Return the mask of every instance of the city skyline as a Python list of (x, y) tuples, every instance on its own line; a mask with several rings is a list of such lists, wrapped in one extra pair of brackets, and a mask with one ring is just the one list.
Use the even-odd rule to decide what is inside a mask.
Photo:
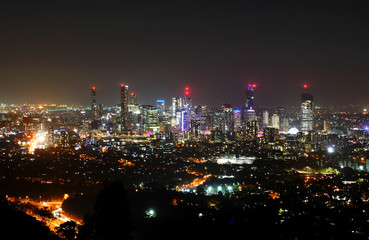
[(258, 100), (255, 105), (298, 105), (301, 84), (309, 82), (317, 105), (346, 104), (366, 104), (369, 100), (364, 89), (369, 87), (367, 66), (369, 61), (368, 46), (369, 35), (365, 30), (368, 18), (365, 9), (358, 4), (337, 1), (333, 4), (308, 2), (290, 4), (266, 3), (222, 3), (217, 1), (197, 3), (173, 1), (169, 2), (141, 3), (57, 3), (42, 1), (40, 4), (22, 3), (4, 3), (0, 11), (2, 37), (0, 41), (1, 60), (0, 79), (2, 86), (0, 90), (0, 103), (46, 103), (89, 104), (84, 93), (86, 86), (96, 86), (100, 91), (100, 103), (107, 105), (119, 104), (119, 96), (110, 93), (113, 88), (123, 82), (135, 89), (140, 103), (154, 103), (156, 99), (181, 95), (183, 87), (189, 85), (193, 90), (192, 95), (195, 103), (215, 106), (226, 102), (236, 106), (244, 103), (244, 95), (238, 91), (252, 81), (258, 85)]
[(369, 69), (368, 7), (356, 1), (191, 1), (48, 1), (7, 1), (0, 4), (0, 209), (2, 217), (0, 238), (49, 240), (154, 239), (230, 239), (242, 237), (262, 239), (369, 239)]

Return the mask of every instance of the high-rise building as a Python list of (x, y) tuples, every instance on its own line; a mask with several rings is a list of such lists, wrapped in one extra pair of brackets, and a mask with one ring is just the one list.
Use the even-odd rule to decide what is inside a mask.
[(282, 117), (282, 123), (281, 125), (282, 131), (287, 132), (288, 132), (289, 128), (290, 127), (288, 118), (284, 117), (283, 119)]
[(181, 122), (181, 111), (183, 107), (183, 100), (184, 99), (180, 98), (173, 97), (172, 100), (172, 105), (171, 109), (172, 115), (171, 113), (172, 121), (172, 126), (179, 126)]
[(159, 130), (158, 121), (158, 111), (156, 107), (149, 105), (143, 105), (142, 108), (142, 122), (141, 126), (143, 131), (146, 132), (156, 132)]
[(254, 108), (254, 90), (256, 86), (255, 84), (249, 84), (247, 89), (245, 93), (246, 98), (244, 114), (244, 120), (247, 121), (255, 121), (256, 119), (256, 114)]
[(124, 84), (121, 84), (120, 94), (121, 96), (121, 100), (120, 104), (121, 110), (120, 114), (121, 130), (122, 132), (126, 132), (128, 129), (128, 86)]
[(130, 105), (136, 105), (137, 103), (137, 97), (135, 93), (133, 92), (131, 92), (130, 97)]
[(269, 115), (268, 111), (264, 111), (263, 114), (263, 123), (264, 127), (268, 126), (269, 124)]
[(301, 127), (301, 132), (307, 133), (308, 132), (313, 130), (314, 119), (313, 104), (313, 97), (311, 94), (307, 93), (302, 93), (301, 96), (301, 117), (300, 121)]
[(181, 131), (189, 131), (190, 129), (191, 120), (192, 102), (190, 96), (190, 91), (189, 87), (185, 87), (183, 102), (183, 108), (181, 112), (181, 124), (180, 122), (181, 127)]
[(165, 111), (165, 100), (159, 99), (156, 102), (156, 107), (158, 110), (158, 115), (161, 116), (165, 115), (166, 114)]
[(247, 121), (245, 125), (244, 134), (244, 136), (246, 140), (255, 140), (255, 139), (257, 136), (258, 131), (259, 127), (258, 126), (258, 122), (256, 121)]
[(242, 125), (242, 111), (239, 109), (234, 109), (233, 112), (234, 125), (235, 131), (237, 131), (241, 129)]
[(247, 89), (245, 93), (246, 98), (246, 102), (245, 105), (246, 110), (250, 110), (254, 109), (254, 90), (256, 86), (255, 84), (249, 84)]
[(278, 115), (277, 114), (273, 114), (272, 117), (272, 127), (278, 129), (280, 128), (280, 119)]
[(221, 129), (223, 133), (229, 132), (233, 132), (234, 130), (234, 118), (233, 109), (231, 105), (229, 104), (224, 104), (222, 105), (223, 113), (221, 125)]
[(277, 128), (269, 127), (265, 127), (263, 131), (263, 135), (264, 139), (268, 142), (273, 142), (277, 140), (279, 131), (278, 130)]
[(94, 85), (91, 89), (91, 118), (94, 119), (97, 117), (97, 111), (96, 94), (96, 88)]

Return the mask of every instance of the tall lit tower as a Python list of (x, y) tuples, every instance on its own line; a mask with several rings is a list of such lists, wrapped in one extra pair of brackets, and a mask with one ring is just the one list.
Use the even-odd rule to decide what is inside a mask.
[(245, 93), (246, 98), (246, 102), (245, 104), (246, 110), (253, 110), (254, 108), (254, 89), (256, 88), (256, 84), (248, 84), (248, 87)]
[(190, 124), (191, 119), (190, 119), (192, 104), (190, 96), (190, 89), (189, 87), (185, 87), (184, 92), (183, 104), (183, 108), (181, 112), (181, 132), (189, 130)]
[(248, 84), (248, 87), (245, 93), (246, 98), (244, 115), (244, 119), (247, 121), (255, 121), (256, 119), (256, 114), (254, 108), (254, 89), (256, 88), (256, 84)]
[(137, 103), (137, 97), (135, 93), (133, 92), (131, 92), (130, 97), (130, 105), (136, 105)]
[(97, 116), (97, 111), (96, 94), (96, 88), (94, 85), (91, 89), (91, 118), (96, 118)]
[(190, 89), (189, 87), (185, 87), (184, 96), (184, 103), (183, 103), (185, 108), (189, 110), (192, 106), (191, 106), (192, 104), (190, 96)]
[[(313, 102), (313, 97), (311, 94), (307, 93), (302, 93), (301, 96), (301, 118), (300, 122), (301, 126), (301, 131), (305, 133), (306, 133), (313, 130), (314, 119)], [(307, 84), (304, 84), (304, 89), (307, 89)]]
[(120, 94), (121, 96), (121, 104), (120, 102), (121, 110), (120, 118), (121, 122), (121, 131), (124, 132), (128, 130), (128, 86), (124, 84), (121, 84)]

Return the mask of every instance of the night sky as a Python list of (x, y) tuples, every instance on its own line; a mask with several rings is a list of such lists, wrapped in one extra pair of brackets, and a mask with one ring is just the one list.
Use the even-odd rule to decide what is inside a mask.
[(139, 104), (155, 104), (155, 99), (164, 99), (168, 101), (173, 97), (182, 97), (184, 86), (190, 86), (193, 103), (216, 106), (226, 102), (236, 106), (244, 106), (244, 90), (248, 83), (256, 83), (255, 104), (276, 106), (299, 105), (303, 84), (308, 83), (316, 105), (369, 104), (369, 10), (364, 1), (188, 1), (98, 1), (54, 1), (1, 1), (0, 9), (0, 103), (27, 103), (90, 104), (90, 87), (97, 86), (97, 102), (106, 105), (116, 105), (119, 101), (119, 85), (124, 82), (136, 93)]

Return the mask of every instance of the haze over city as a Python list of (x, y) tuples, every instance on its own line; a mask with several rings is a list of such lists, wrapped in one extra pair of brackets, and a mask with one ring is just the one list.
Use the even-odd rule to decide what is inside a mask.
[(0, 103), (33, 103), (88, 104), (88, 89), (95, 84), (100, 91), (98, 101), (106, 106), (118, 104), (119, 98), (113, 91), (123, 81), (136, 91), (140, 104), (153, 104), (156, 99), (169, 99), (174, 96), (181, 96), (183, 87), (191, 86), (194, 103), (215, 106), (228, 102), (242, 107), (244, 100), (243, 91), (250, 82), (259, 84), (257, 105), (298, 105), (302, 84), (309, 83), (318, 105), (367, 104), (368, 98), (365, 91), (369, 86), (367, 66), (369, 62), (368, 46), (369, 34), (366, 30), (368, 22), (367, 8), (358, 3), (340, 1), (330, 2), (300, 1), (281, 4), (275, 1), (247, 1), (241, 2), (203, 1), (177, 1), (111, 2), (91, 1), (87, 3), (67, 1), (9, 2), (1, 3), (0, 16), (1, 25), (0, 57)]

